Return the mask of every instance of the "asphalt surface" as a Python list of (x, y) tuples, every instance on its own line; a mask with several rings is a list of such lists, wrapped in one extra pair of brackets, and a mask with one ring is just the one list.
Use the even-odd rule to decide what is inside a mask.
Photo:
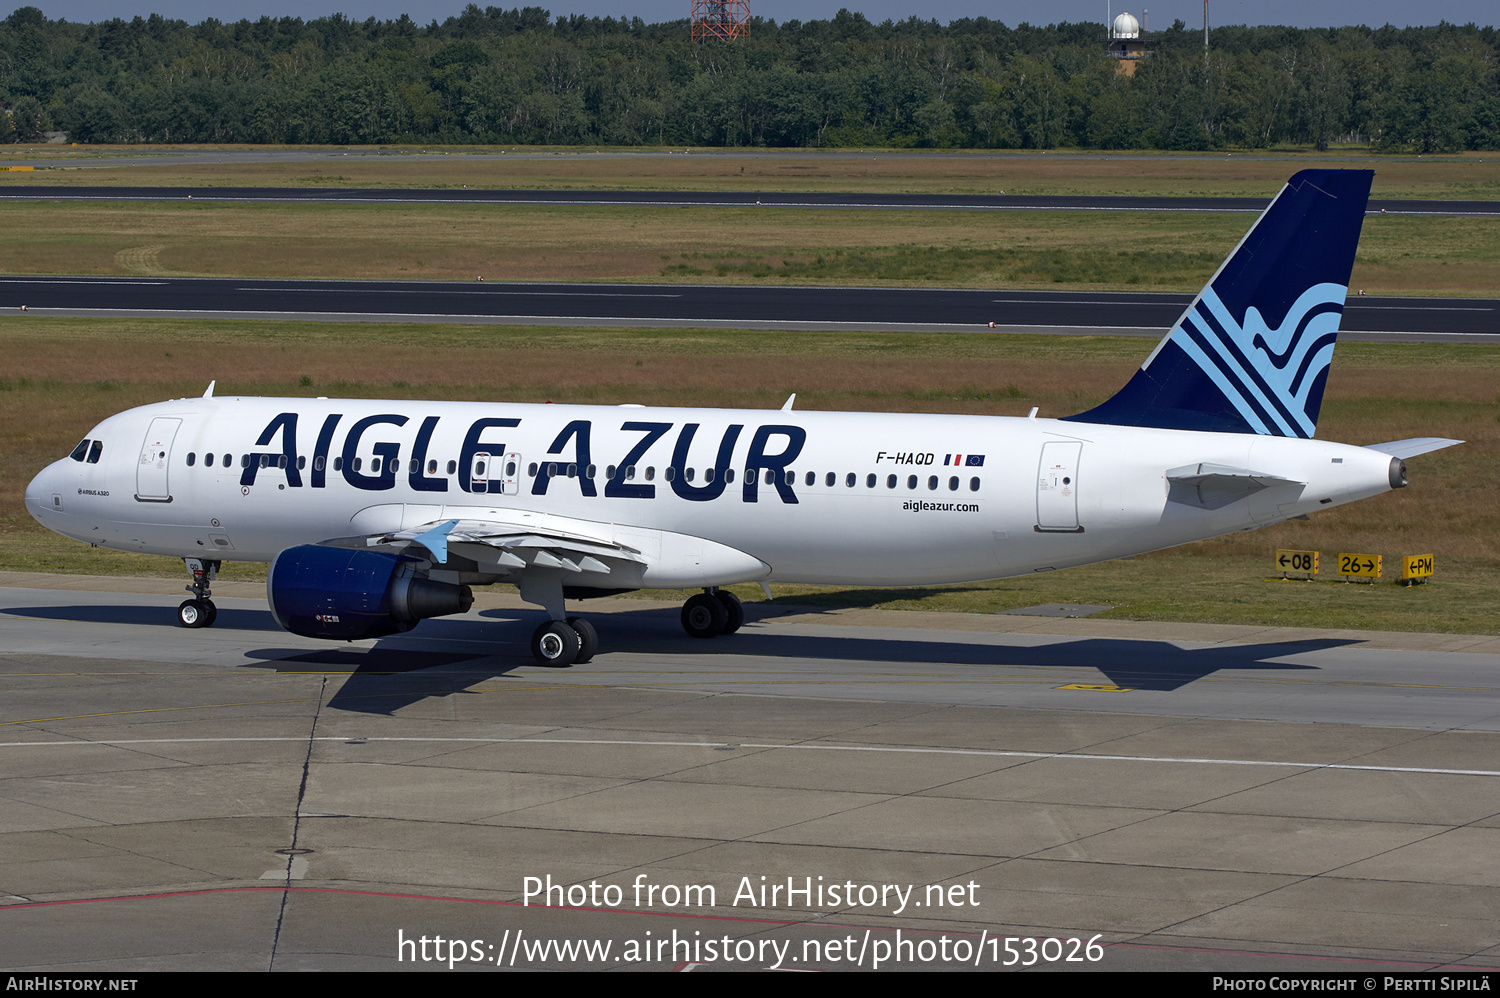
[[(157, 187), (24, 186), (0, 188), (0, 202), (51, 200), (90, 201), (321, 202), (325, 203), (601, 206), (817, 208), (913, 210), (1260, 213), (1271, 201), (1266, 198), (1214, 197), (1051, 196), (1047, 195), (854, 193), (838, 192), (734, 192), (712, 191), (429, 189), (367, 188)], [(1461, 200), (1371, 199), (1368, 213), (1500, 217), (1500, 200)]]
[[(380, 641), (322, 644), (277, 630), (256, 584), (218, 584), (218, 626), (197, 632), (172, 626), (178, 582), (9, 575), (0, 578), (0, 952), (9, 971), (346, 970), (462, 969), (870, 969), (998, 969), (1009, 961), (1046, 969), (1312, 971), (1356, 976), (1500, 966), (1500, 766), (1500, 638), (1394, 634), (751, 605), (741, 634), (705, 643), (684, 636), (674, 605), (633, 599), (586, 602), (604, 648), (590, 665), (550, 671), (531, 666), (525, 643), (538, 615), (511, 597), (483, 592), (473, 612)], [(850, 885), (851, 898), (785, 893)], [(611, 951), (563, 954), (556, 945), (584, 941)]]
[[(873, 288), (462, 282), (316, 281), (156, 278), (89, 278), (0, 276), (0, 310), (28, 309), (42, 315), (121, 315), (485, 322), (505, 323), (753, 328), (981, 331), (991, 327), (1030, 332), (1159, 336), (1177, 320), (1192, 298), (1182, 294)], [(1349, 298), (1340, 334), (1349, 340), (1500, 342), (1500, 299)]]

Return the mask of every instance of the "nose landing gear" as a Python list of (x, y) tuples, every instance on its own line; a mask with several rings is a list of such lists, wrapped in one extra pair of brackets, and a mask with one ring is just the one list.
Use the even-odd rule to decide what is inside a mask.
[(192, 577), (192, 582), (185, 589), (194, 594), (194, 598), (181, 603), (178, 609), (178, 619), (182, 627), (195, 628), (212, 626), (216, 619), (217, 609), (210, 597), (210, 584), (217, 575), (222, 562), (193, 558), (183, 558), (185, 565)]

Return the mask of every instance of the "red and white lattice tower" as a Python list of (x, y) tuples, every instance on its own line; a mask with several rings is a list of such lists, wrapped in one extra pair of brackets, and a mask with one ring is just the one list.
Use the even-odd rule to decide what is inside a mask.
[(691, 15), (691, 37), (694, 42), (715, 39), (727, 41), (750, 36), (750, 14), (748, 0), (693, 0)]

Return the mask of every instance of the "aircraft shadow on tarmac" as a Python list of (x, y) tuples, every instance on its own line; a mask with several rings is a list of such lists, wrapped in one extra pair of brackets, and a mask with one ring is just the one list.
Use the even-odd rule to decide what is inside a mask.
[[(1163, 641), (1098, 638), (1063, 639), (1029, 646), (972, 641), (938, 640), (928, 631), (887, 631), (892, 637), (765, 633), (752, 626), (728, 638), (697, 640), (682, 633), (676, 612), (653, 608), (595, 615), (605, 662), (611, 653), (646, 654), (672, 667), (674, 658), (690, 657), (709, 676), (721, 662), (726, 671), (741, 665), (744, 658), (775, 658), (898, 664), (913, 667), (999, 667), (1062, 671), (1058, 683), (1105, 681), (1121, 688), (1170, 692), (1222, 671), (1316, 671), (1317, 667), (1270, 660), (1357, 643), (1347, 638), (1185, 648)], [(529, 637), (541, 617), (536, 610), (484, 610), (478, 619), (429, 619), (415, 631), (379, 639), (373, 647), (331, 644), (314, 650), (273, 646), (245, 650), (257, 667), (283, 672), (344, 672), (350, 675), (329, 703), (332, 708), (385, 715), (414, 702), (466, 692), (482, 680), (506, 678), (529, 682), (555, 673), (535, 667), (529, 652)], [(0, 607), (0, 613), (43, 619), (160, 626), (169, 634), (181, 633), (170, 610), (154, 605)], [(282, 632), (268, 611), (221, 608), (214, 631)], [(749, 617), (767, 616), (751, 605)], [(587, 672), (588, 663), (570, 671)]]

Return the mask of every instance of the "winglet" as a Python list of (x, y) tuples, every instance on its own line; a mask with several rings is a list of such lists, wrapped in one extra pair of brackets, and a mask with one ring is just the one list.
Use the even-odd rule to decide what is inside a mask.
[(796, 397), (796, 393), (792, 393), (781, 408), (781, 411), (791, 411)]
[(1315, 430), (1374, 171), (1307, 170), (1296, 173), (1124, 388), (1097, 408), (1064, 419), (1092, 423), (1311, 438)]
[(458, 524), (458, 519), (452, 519), (414, 538), (413, 542), (426, 547), (433, 555), (437, 564), (445, 564), (447, 559), (447, 536)]
[(216, 384), (216, 380), (212, 380), (201, 398), (212, 398), (214, 390)]

